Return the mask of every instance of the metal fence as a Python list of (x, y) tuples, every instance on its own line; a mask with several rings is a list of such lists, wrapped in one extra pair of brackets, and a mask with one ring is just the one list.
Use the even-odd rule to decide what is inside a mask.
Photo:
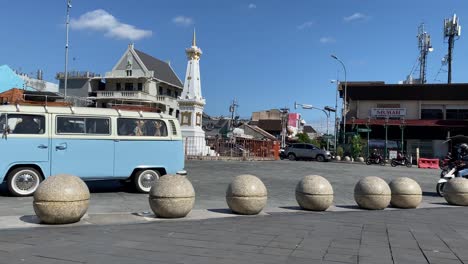
[(203, 137), (186, 137), (184, 140), (185, 155), (187, 159), (221, 159), (225, 158), (243, 160), (249, 159), (256, 160), (271, 160), (278, 159), (279, 155), (279, 142), (276, 141), (239, 138), (223, 139), (225, 138), (211, 138), (207, 139)]

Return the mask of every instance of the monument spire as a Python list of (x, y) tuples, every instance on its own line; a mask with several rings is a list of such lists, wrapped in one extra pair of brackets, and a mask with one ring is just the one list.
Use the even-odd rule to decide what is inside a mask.
[(196, 46), (196, 32), (194, 28), (192, 40), (192, 46), (185, 50), (188, 59), (185, 79), (182, 93), (178, 100), (180, 115), (180, 122), (184, 145), (188, 155), (215, 155), (214, 151), (204, 144), (199, 143), (205, 141), (205, 133), (202, 127), (202, 120), (204, 108), (206, 102), (204, 98), (202, 97), (200, 75), (200, 67), (199, 63), (202, 52), (200, 48)]
[(196, 31), (194, 27), (193, 33), (192, 46), (196, 46)]

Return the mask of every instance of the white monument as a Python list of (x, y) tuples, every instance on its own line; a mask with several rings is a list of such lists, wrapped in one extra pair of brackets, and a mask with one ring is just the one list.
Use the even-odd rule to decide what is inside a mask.
[(205, 100), (202, 96), (201, 89), (199, 62), (202, 52), (200, 48), (196, 46), (196, 35), (194, 30), (192, 43), (191, 47), (186, 49), (188, 60), (186, 75), (184, 82), (184, 87), (181, 95), (178, 100), (180, 113), (180, 122), (185, 149), (187, 155), (214, 155), (214, 153), (206, 144), (205, 137), (205, 133), (202, 128), (202, 117), (205, 104)]

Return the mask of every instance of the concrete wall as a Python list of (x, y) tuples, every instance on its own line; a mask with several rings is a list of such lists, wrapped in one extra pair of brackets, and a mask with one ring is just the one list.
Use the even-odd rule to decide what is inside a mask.
[(267, 120), (281, 120), (281, 113), (279, 110), (273, 109), (272, 110), (268, 110), (259, 112), (253, 112), (252, 115), (252, 121)]
[[(90, 82), (90, 79), (86, 79), (84, 78), (82, 79), (68, 79), (67, 82), (67, 96), (68, 96), (89, 97), (89, 92), (93, 91), (92, 90)], [(63, 94), (64, 94), (64, 79), (60, 79), (59, 82), (59, 92)]]

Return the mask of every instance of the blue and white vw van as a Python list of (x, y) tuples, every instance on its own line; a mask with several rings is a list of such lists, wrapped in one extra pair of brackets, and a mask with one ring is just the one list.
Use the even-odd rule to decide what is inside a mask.
[(0, 105), (0, 132), (2, 136), (0, 143), (0, 182), (6, 182), (12, 195), (19, 196), (27, 196), (33, 194), (42, 180), (50, 175), (66, 173), (78, 176), (85, 180), (94, 180), (111, 179), (133, 181), (137, 190), (141, 192), (148, 192), (156, 179), (165, 174), (184, 174), (184, 157), (182, 137), (179, 124), (176, 118), (166, 115), (155, 113), (96, 108), (11, 105)]

